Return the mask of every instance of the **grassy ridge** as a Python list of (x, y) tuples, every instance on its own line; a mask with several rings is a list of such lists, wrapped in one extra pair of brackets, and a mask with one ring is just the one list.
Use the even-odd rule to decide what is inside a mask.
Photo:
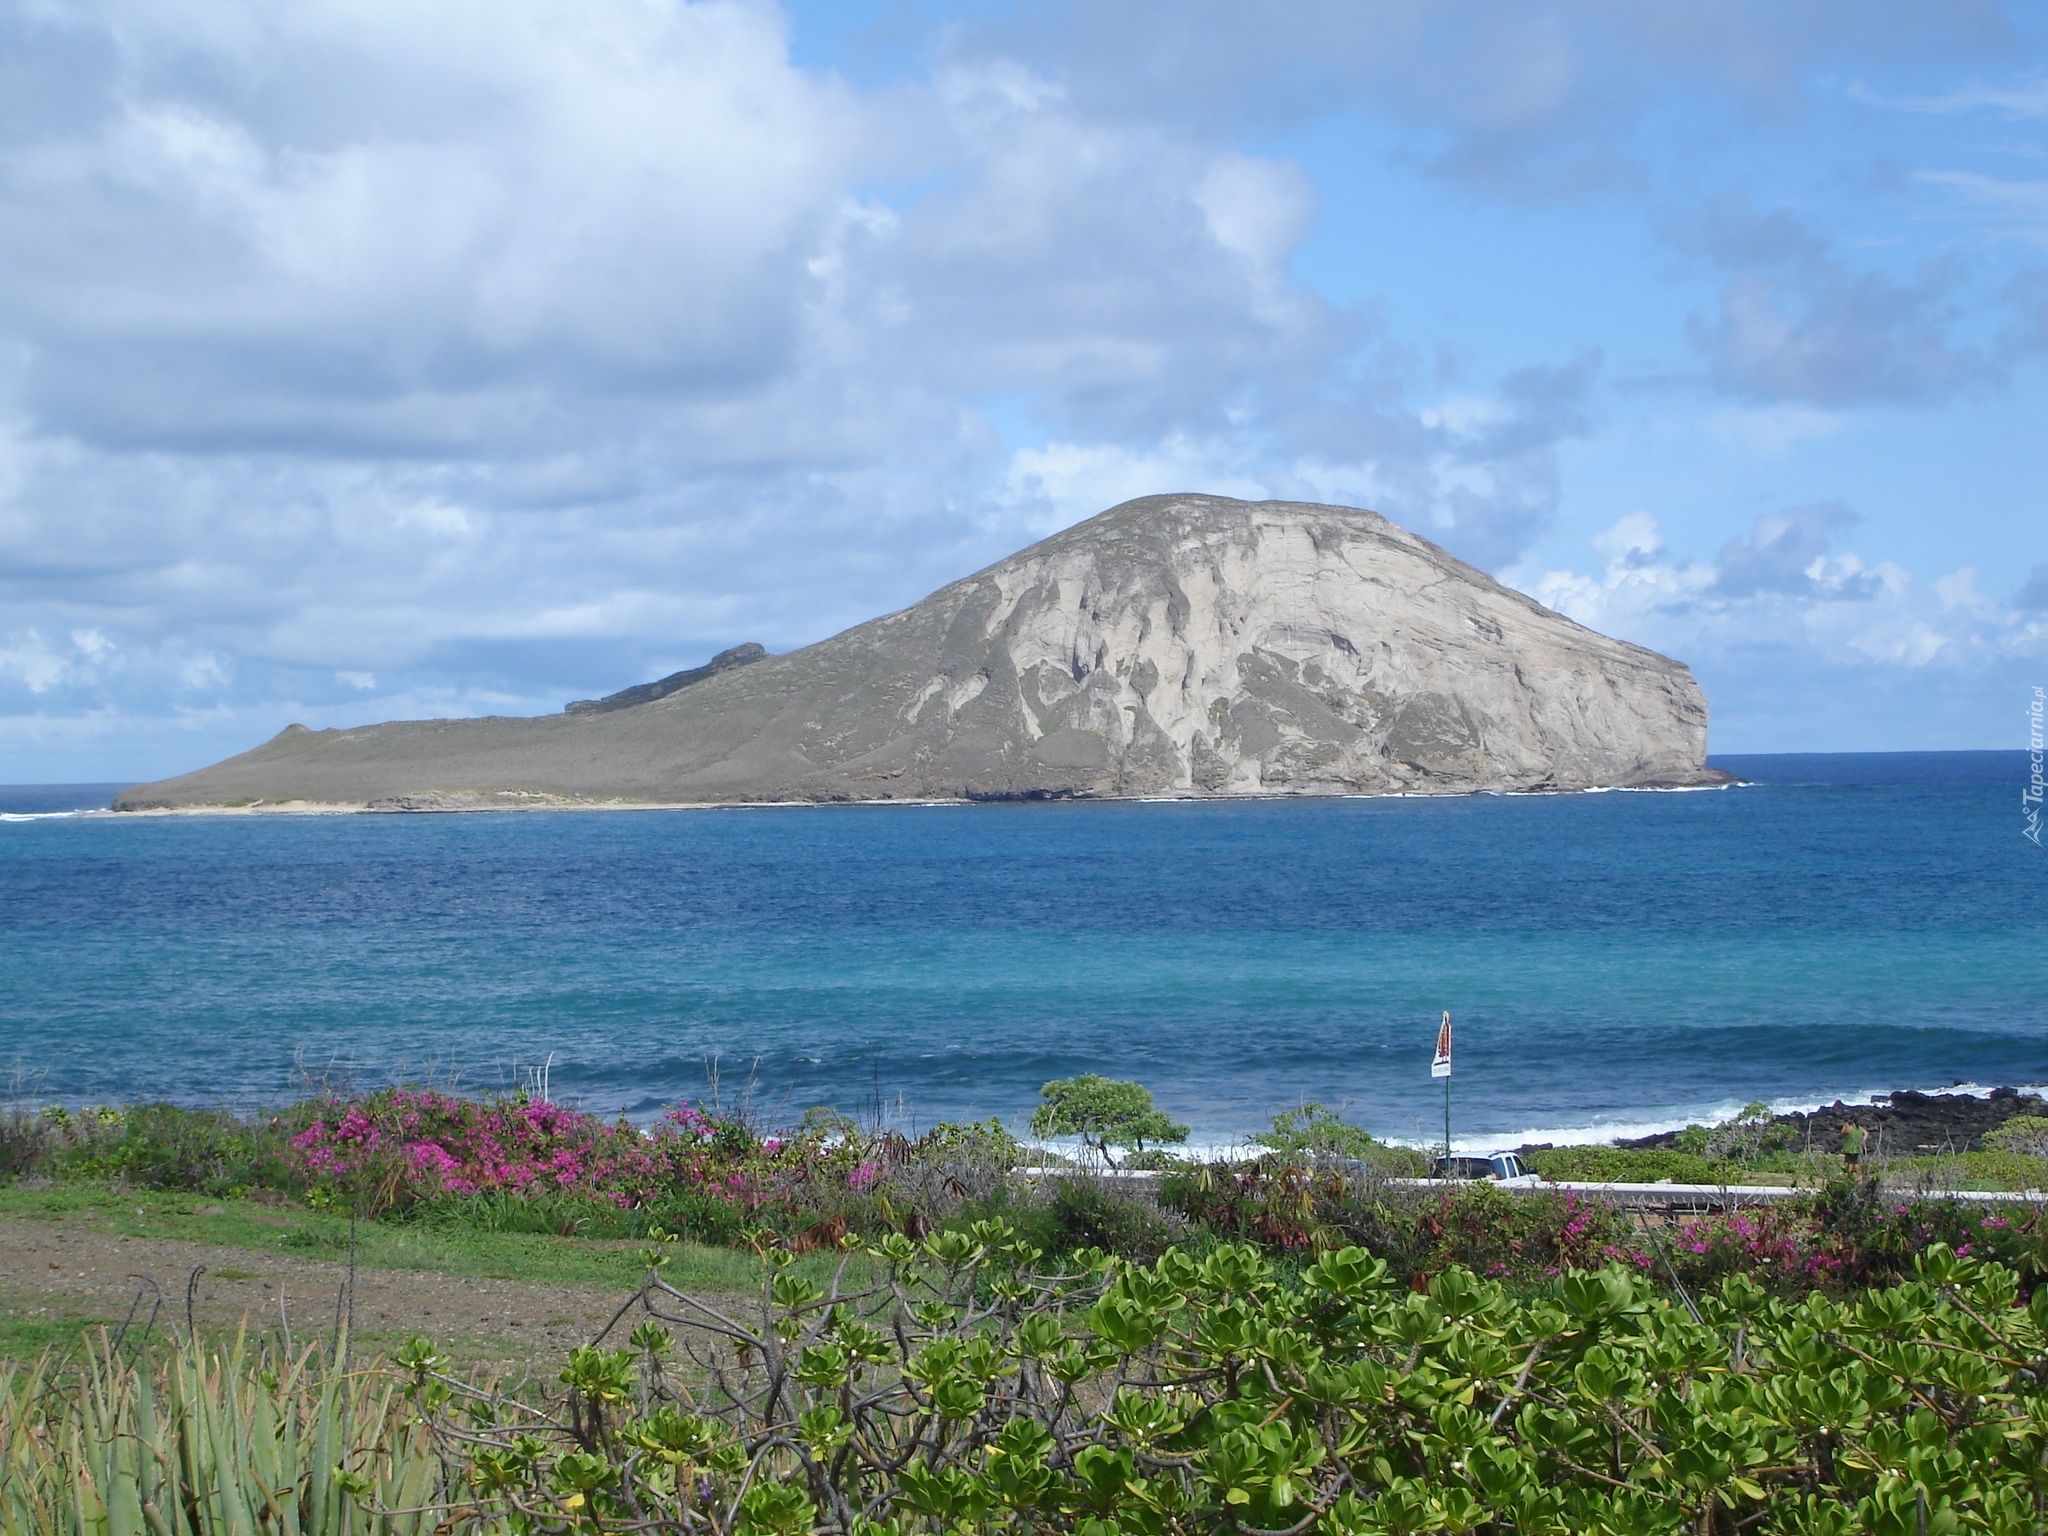
[[(350, 1222), (343, 1216), (237, 1198), (215, 1198), (80, 1182), (36, 1188), (0, 1187), (0, 1218), (90, 1225), (93, 1229), (130, 1237), (180, 1240), (273, 1252), (304, 1259), (347, 1262), (350, 1246)], [(630, 1290), (643, 1275), (642, 1243), (367, 1221), (356, 1226), (357, 1262), (368, 1268), (423, 1271), (544, 1284)], [(749, 1254), (692, 1242), (669, 1245), (676, 1283), (703, 1290), (734, 1290), (758, 1283), (758, 1266)]]

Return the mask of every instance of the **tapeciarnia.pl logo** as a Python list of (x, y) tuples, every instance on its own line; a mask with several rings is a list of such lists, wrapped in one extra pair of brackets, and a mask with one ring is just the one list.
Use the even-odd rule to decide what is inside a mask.
[(2042, 809), (2044, 794), (2044, 703), (2048, 703), (2048, 694), (2041, 685), (2035, 685), (2028, 709), (2029, 727), (2030, 777), (2022, 801), (2025, 824), (2022, 834), (2038, 847), (2042, 846)]

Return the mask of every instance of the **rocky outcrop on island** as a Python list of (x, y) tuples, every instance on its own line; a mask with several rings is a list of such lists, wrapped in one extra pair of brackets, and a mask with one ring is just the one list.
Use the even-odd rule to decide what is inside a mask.
[(1724, 781), (1705, 765), (1707, 703), (1684, 664), (1582, 627), (1370, 511), (1178, 494), (1133, 500), (1032, 546), (905, 609), (779, 657), (738, 648), (701, 667), (548, 717), (429, 720), (315, 731), (295, 726), (254, 750), (195, 773), (126, 791), (119, 809), (329, 806), (418, 810), (546, 805), (1570, 790), (1604, 786), (1692, 786)]
[(674, 673), (653, 682), (631, 686), (597, 700), (574, 700), (565, 707), (565, 714), (600, 713), (652, 702), (712, 676), (768, 657), (768, 651), (758, 643), (748, 642), (719, 653), (703, 666)]

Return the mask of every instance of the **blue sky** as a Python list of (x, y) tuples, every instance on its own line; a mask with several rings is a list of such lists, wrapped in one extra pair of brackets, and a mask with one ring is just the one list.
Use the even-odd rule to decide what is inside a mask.
[(782, 650), (888, 609), (1133, 494), (1186, 489), (1371, 505), (1580, 620), (1688, 660), (1710, 695), (1718, 752), (2016, 746), (2033, 684), (2048, 682), (2048, 10), (1982, 3), (1403, 3), (774, 4), (672, 1), (0, 4), (0, 782), (155, 778), (241, 750), (289, 723), (551, 710), (755, 639)]

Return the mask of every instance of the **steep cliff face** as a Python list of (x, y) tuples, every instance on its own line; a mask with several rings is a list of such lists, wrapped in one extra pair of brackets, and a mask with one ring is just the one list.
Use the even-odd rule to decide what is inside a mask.
[(1189, 495), (1149, 497), (1119, 506), (896, 612), (802, 650), (718, 672), (640, 704), (533, 719), (404, 722), (344, 731), (290, 730), (249, 754), (121, 796), (123, 808), (299, 802), (424, 808), (584, 801), (673, 802), (1514, 790), (1706, 783), (1706, 703), (1685, 665), (1578, 626), (1369, 511)]

